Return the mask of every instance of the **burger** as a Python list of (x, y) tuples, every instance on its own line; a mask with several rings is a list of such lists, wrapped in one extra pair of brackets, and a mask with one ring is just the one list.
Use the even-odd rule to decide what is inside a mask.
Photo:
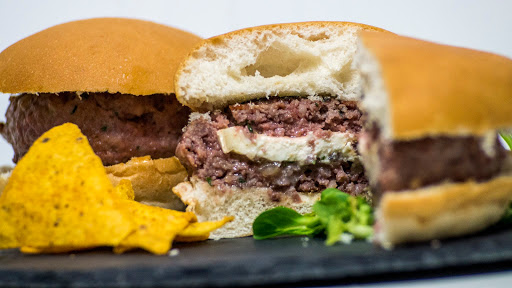
[(126, 178), (131, 180), (135, 191), (135, 200), (168, 208), (184, 208), (183, 204), (172, 194), (171, 187), (186, 178), (186, 172), (174, 155), (177, 142), (187, 121), (190, 110), (176, 100), (173, 78), (178, 65), (194, 45), (201, 41), (199, 37), (178, 29), (142, 20), (115, 18), (97, 18), (66, 23), (49, 28), (19, 41), (0, 53), (0, 92), (10, 94), (10, 104), (6, 113), (6, 123), (0, 124), (0, 133), (13, 146), (15, 163), (26, 154), (33, 142), (46, 131), (55, 126), (68, 122), (76, 124), (88, 138), (93, 150), (101, 159), (114, 183)]
[(512, 60), (501, 56), (474, 50), (448, 46), (390, 34), (362, 32), (355, 61), (357, 69), (361, 71), (363, 87), (362, 107), (367, 116), (359, 141), (359, 149), (372, 189), (377, 207), (376, 240), (386, 247), (405, 242), (418, 241), (458, 236), (480, 230), (498, 221), (504, 213), (512, 199), (512, 189), (511, 158), (499, 142), (498, 131), (512, 126)]
[(176, 155), (188, 171), (189, 180), (176, 186), (173, 190), (201, 222), (227, 215), (235, 215), (235, 220), (210, 235), (211, 238), (226, 238), (252, 235), (252, 222), (260, 212), (276, 206), (288, 206), (302, 213), (310, 212), (312, 203), (318, 199), (322, 190), (329, 187), (336, 187), (351, 194), (371, 198), (371, 194), (357, 150), (358, 135), (362, 126), (362, 114), (359, 108), (360, 84), (360, 73), (351, 67), (357, 44), (358, 31), (385, 31), (381, 29), (361, 24), (342, 22), (308, 22), (271, 25), (243, 29), (208, 39), (194, 49), (178, 69), (175, 80), (177, 100), (194, 111), (177, 147)]

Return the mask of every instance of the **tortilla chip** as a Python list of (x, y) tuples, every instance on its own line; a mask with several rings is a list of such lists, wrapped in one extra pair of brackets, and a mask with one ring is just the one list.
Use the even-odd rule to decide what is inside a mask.
[(0, 210), (0, 249), (7, 249), (16, 248), (20, 246), (16, 238), (16, 230), (8, 220), (10, 216), (7, 210), (6, 212), (7, 207), (1, 205)]
[(12, 167), (11, 170), (8, 170), (6, 168), (0, 167), (0, 171), (2, 171), (6, 170), (5, 172), (0, 172), (0, 195), (1, 195), (7, 183), (11, 173)]
[(211, 232), (234, 220), (234, 216), (225, 216), (222, 220), (216, 221), (202, 222), (190, 223), (185, 229), (180, 232), (175, 239), (175, 241), (182, 242), (191, 242), (202, 241), (208, 239), (210, 232)]
[(114, 248), (114, 253), (122, 253), (128, 250), (139, 248), (144, 249), (152, 253), (161, 255), (167, 253), (171, 247), (171, 244), (177, 234), (188, 226), (190, 221), (196, 220), (195, 214), (188, 212), (181, 212), (143, 204), (134, 201), (126, 200), (120, 200), (117, 205), (121, 209), (128, 211), (132, 216), (136, 226), (133, 232)]
[(102, 246), (112, 246), (117, 254), (139, 247), (155, 254), (164, 254), (168, 252), (175, 237), (179, 234), (187, 241), (207, 238), (210, 231), (218, 228), (233, 218), (227, 217), (220, 221), (189, 224), (197, 221), (195, 214), (145, 205), (134, 201), (134, 192), (130, 180), (123, 180), (114, 188), (99, 157), (95, 155), (87, 140), (76, 125), (68, 123), (54, 128), (43, 134), (32, 146), (15, 168), (0, 198), (0, 248), (20, 248), (23, 253), (62, 253), (78, 250), (84, 250)]
[(1, 247), (12, 246), (11, 239), (17, 239), (16, 246), (45, 247), (75, 247), (79, 249), (100, 246), (115, 246), (131, 232), (132, 226), (130, 216), (116, 209), (114, 201), (114, 188), (109, 180), (99, 157), (95, 155), (86, 138), (75, 124), (65, 124), (54, 128), (43, 134), (33, 145), (28, 152), (17, 164), (0, 198), (0, 206), (3, 210), (0, 221), (2, 229), (0, 235)]
[(84, 250), (92, 249), (95, 247), (89, 247), (81, 249), (76, 247), (44, 247), (38, 248), (26, 246), (23, 246), (19, 248), (21, 252), (27, 254), (53, 254), (68, 253), (68, 252)]
[(117, 198), (124, 200), (134, 200), (134, 192), (131, 181), (123, 178), (115, 188), (114, 193)]

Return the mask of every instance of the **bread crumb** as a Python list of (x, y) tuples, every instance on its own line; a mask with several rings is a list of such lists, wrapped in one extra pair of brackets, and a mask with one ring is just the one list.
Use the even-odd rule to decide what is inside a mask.
[(191, 113), (189, 117), (189, 123), (193, 122), (194, 121), (199, 119), (203, 119), (211, 122), (210, 111), (209, 111), (205, 113), (193, 112)]
[[(189, 124), (194, 121), (199, 119), (203, 119), (207, 121), (211, 121), (210, 112), (211, 111), (209, 111), (205, 113), (193, 112), (191, 113), (189, 117), (188, 124)], [(182, 127), (182, 132), (185, 132), (187, 127), (186, 125), (183, 129)]]
[(177, 256), (177, 254), (178, 256), (180, 252), (178, 248), (174, 248), (172, 249), (168, 252), (168, 256), (173, 257)]
[(306, 248), (307, 247), (309, 246), (309, 241), (310, 241), (309, 237), (302, 237), (301, 239), (302, 247)]
[(354, 237), (352, 234), (346, 233), (342, 233), (339, 238), (339, 241), (345, 244), (349, 244), (353, 241)]

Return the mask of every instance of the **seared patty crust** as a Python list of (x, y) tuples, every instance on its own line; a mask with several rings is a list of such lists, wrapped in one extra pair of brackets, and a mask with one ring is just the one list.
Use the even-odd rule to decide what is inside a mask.
[(24, 94), (10, 98), (10, 104), (6, 113), (6, 123), (0, 126), (0, 132), (7, 141), (12, 144), (15, 153), (13, 161), (17, 162), (28, 150), (34, 141), (45, 132), (53, 127), (69, 122), (76, 124), (88, 139), (95, 153), (101, 158), (104, 165), (111, 165), (126, 162), (133, 157), (149, 155), (154, 159), (174, 156), (175, 150), (178, 140), (182, 133), (182, 129), (187, 123), (190, 110), (179, 103), (173, 95), (158, 94), (147, 96), (138, 96), (116, 93), (86, 93), (65, 92), (56, 94), (47, 93), (33, 94)]
[(293, 162), (273, 162), (263, 159), (250, 160), (245, 156), (234, 153), (223, 153), (216, 131), (235, 126), (244, 126), (248, 133), (258, 133), (274, 136), (301, 137), (312, 131), (317, 135), (329, 135), (333, 132), (351, 132), (357, 134), (361, 127), (361, 114), (355, 102), (330, 99), (316, 101), (305, 98), (279, 98), (281, 99), (260, 100), (245, 104), (231, 105), (223, 111), (211, 112), (210, 120), (199, 118), (190, 123), (177, 146), (176, 155), (187, 169), (190, 176), (195, 176), (221, 189), (229, 186), (244, 187), (269, 187), (273, 191), (270, 196), (272, 200), (279, 201), (283, 192), (292, 194), (299, 201), (298, 192), (318, 192), (329, 187), (336, 187), (353, 195), (367, 196), (368, 184), (363, 167), (360, 162), (348, 162), (339, 155), (332, 155), (328, 163), (310, 163), (302, 166)]

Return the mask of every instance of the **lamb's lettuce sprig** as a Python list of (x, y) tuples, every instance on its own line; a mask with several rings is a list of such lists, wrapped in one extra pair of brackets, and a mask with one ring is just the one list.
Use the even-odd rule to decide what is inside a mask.
[(313, 212), (308, 214), (302, 215), (294, 210), (286, 207), (277, 207), (266, 211), (260, 214), (255, 220), (253, 224), (254, 239), (265, 239), (285, 235), (296, 235), (313, 236), (322, 233), (326, 235), (326, 245), (332, 245), (341, 240), (343, 234), (348, 233), (352, 234), (355, 239), (367, 239), (372, 237), (373, 233), (373, 215), (371, 207), (364, 198), (351, 196), (337, 189), (329, 188), (323, 191), (321, 195), (321, 199), (315, 202), (312, 207)]

